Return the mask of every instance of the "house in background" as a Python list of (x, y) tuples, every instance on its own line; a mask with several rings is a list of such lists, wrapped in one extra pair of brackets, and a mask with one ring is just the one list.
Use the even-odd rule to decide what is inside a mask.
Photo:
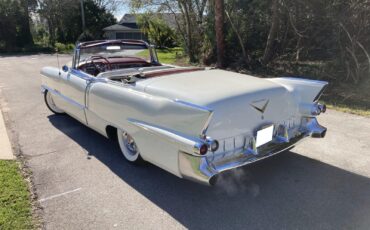
[[(136, 15), (132, 14), (125, 14), (122, 18), (117, 24), (107, 27), (103, 29), (105, 37), (108, 39), (129, 39), (148, 40), (145, 36), (141, 31), (137, 23), (137, 20)], [(175, 17), (173, 14), (169, 14), (165, 13), (166, 14), (158, 14), (157, 16), (163, 19), (170, 28), (175, 29), (176, 27), (176, 22)]]
[(109, 39), (133, 39), (146, 40), (145, 36), (140, 30), (140, 29), (137, 24), (136, 17), (134, 14), (125, 14), (119, 22), (120, 23), (104, 28), (103, 30), (106, 38)]

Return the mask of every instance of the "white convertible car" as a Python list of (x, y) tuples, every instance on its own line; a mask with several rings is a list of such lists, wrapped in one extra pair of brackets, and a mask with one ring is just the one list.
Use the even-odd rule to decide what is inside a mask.
[(41, 70), (42, 78), (42, 89), (47, 107), (56, 114), (68, 114), (106, 137), (117, 139), (123, 155), (129, 162), (136, 163), (148, 161), (181, 178), (186, 178), (207, 184), (213, 184), (221, 172), (243, 166), (292, 148), (301, 140), (309, 136), (323, 138), (327, 130), (317, 122), (316, 117), (325, 111), (326, 107), (317, 102), (328, 82), (290, 78), (260, 78), (217, 69), (172, 66), (159, 63), (155, 49), (143, 41), (131, 40), (107, 40), (81, 43), (76, 47), (72, 62), (61, 69), (46, 66)]

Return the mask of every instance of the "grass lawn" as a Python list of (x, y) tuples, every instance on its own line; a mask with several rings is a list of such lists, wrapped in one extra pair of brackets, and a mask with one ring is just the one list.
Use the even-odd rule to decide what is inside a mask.
[(21, 174), (18, 163), (15, 161), (6, 161), (0, 160), (0, 229), (33, 229), (31, 209), (30, 195), (28, 189), (27, 184)]
[(334, 104), (328, 103), (326, 104), (329, 109), (333, 109), (339, 111), (347, 113), (354, 114), (362, 116), (370, 117), (370, 109), (367, 109), (363, 107), (356, 107), (348, 105), (342, 104)]
[[(169, 64), (180, 65), (186, 64), (186, 58), (184, 57), (184, 53), (183, 49), (179, 47), (174, 47), (176, 48), (160, 49), (156, 49), (159, 61), (161, 63)], [(147, 57), (149, 56), (148, 52), (150, 51), (146, 50), (136, 54), (139, 56)]]
[(324, 93), (322, 100), (324, 102), (328, 105), (328, 108), (334, 109), (340, 111), (360, 115), (370, 117), (370, 80), (367, 80), (358, 85), (344, 84), (329, 84), (328, 89)]

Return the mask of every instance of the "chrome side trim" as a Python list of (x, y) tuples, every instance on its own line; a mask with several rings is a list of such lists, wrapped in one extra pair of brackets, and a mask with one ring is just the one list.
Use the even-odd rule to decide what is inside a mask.
[(330, 84), (326, 81), (316, 80), (307, 79), (309, 78), (303, 78), (298, 76), (296, 77), (281, 77), (281, 79), (289, 80), (292, 81), (296, 81), (308, 83), (315, 83), (327, 85)]
[(58, 91), (54, 89), (52, 89), (49, 87), (44, 85), (40, 86), (54, 95), (58, 96), (64, 100), (68, 103), (73, 105), (73, 106), (77, 107), (82, 110), (84, 110), (86, 107), (75, 101), (69, 98), (62, 94)]
[(79, 70), (75, 69), (71, 69), (70, 72), (70, 74), (74, 74), (76, 76), (81, 78), (85, 80), (92, 80), (96, 78), (92, 76)]
[(178, 132), (173, 130), (170, 130), (166, 128), (146, 123), (147, 122), (140, 121), (133, 119), (128, 119), (128, 122), (133, 125), (142, 129), (167, 141), (177, 144), (182, 151), (186, 151), (189, 155), (199, 156), (199, 150), (197, 153), (196, 148), (197, 146), (201, 146), (203, 143), (201, 139), (191, 137)]
[(210, 123), (212, 119), (214, 113), (215, 112), (211, 111), (207, 120), (206, 123), (205, 123), (201, 133), (201, 137), (202, 139), (206, 139), (206, 133), (208, 129)]
[(326, 89), (328, 86), (328, 82), (327, 84), (323, 86), (323, 87), (314, 99), (313, 101), (314, 103), (318, 103), (318, 102)]
[(210, 112), (212, 112), (214, 111), (209, 108), (204, 106), (201, 106), (191, 103), (177, 99), (175, 99), (174, 102), (185, 105), (189, 107), (191, 107), (202, 110)]

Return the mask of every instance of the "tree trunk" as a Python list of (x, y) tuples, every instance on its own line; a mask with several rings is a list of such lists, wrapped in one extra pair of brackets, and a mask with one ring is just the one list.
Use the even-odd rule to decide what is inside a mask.
[(224, 0), (215, 0), (215, 29), (216, 33), (217, 53), (217, 67), (219, 68), (223, 68), (224, 66), (224, 46), (225, 48), (224, 41)]
[(242, 54), (244, 59), (249, 66), (250, 60), (250, 59), (248, 55), (247, 54), (244, 44), (244, 42), (239, 32), (236, 27), (232, 21), (230, 16), (228, 12), (226, 10), (225, 13), (233, 30), (237, 37), (242, 50)]
[(185, 5), (185, 12), (187, 33), (188, 48), (189, 52), (189, 58), (191, 63), (193, 63), (197, 62), (197, 60), (193, 46), (193, 39), (192, 28), (191, 19), (189, 14), (189, 10), (187, 5)]
[(186, 35), (186, 41), (187, 51), (189, 56), (189, 60), (191, 63), (195, 63), (197, 62), (196, 53), (193, 47), (195, 47), (193, 45), (192, 22), (189, 10), (190, 7), (188, 2), (184, 1), (179, 1), (179, 7), (181, 11), (181, 12), (184, 16)]
[(33, 40), (30, 28), (30, 23), (29, 8), (29, 4), (28, 0), (26, 1), (20, 2), (24, 5), (22, 5), (24, 13), (23, 17), (22, 26), (23, 31), (22, 33), (23, 37), (22, 39), (24, 43), (22, 44), (25, 45), (33, 45)]
[(273, 56), (274, 45), (277, 38), (279, 26), (278, 4), (278, 2), (280, 0), (273, 0), (272, 5), (272, 18), (271, 25), (269, 33), (263, 58), (262, 57), (262, 62), (264, 65), (268, 64)]

